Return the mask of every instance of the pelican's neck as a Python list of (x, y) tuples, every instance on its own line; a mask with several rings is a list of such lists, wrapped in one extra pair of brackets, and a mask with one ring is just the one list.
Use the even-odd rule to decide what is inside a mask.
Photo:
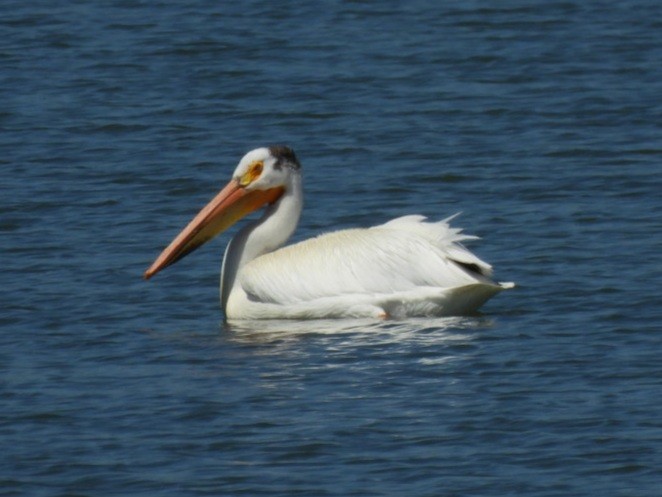
[(261, 218), (243, 227), (232, 240), (230, 250), (238, 255), (238, 268), (260, 256), (273, 251), (284, 245), (294, 232), (298, 223), (302, 209), (302, 195), (291, 191), (286, 191), (280, 199), (267, 208)]
[(261, 218), (243, 227), (232, 239), (226, 248), (221, 275), (221, 305), (225, 313), (226, 304), (240, 269), (246, 264), (260, 256), (278, 249), (285, 244), (294, 232), (298, 223), (303, 208), (303, 195), (300, 175), (294, 175), (291, 183), (281, 197), (274, 203), (267, 208)]

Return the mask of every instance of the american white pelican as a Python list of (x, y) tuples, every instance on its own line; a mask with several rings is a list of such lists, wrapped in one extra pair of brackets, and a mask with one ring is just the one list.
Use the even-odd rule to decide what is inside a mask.
[(471, 313), (504, 288), (513, 287), (511, 283), (497, 283), (491, 279), (492, 268), (465, 248), (460, 242), (475, 237), (461, 234), (461, 230), (449, 227), (448, 220), (429, 222), (421, 215), (404, 216), (371, 228), (342, 230), (283, 247), (296, 228), (303, 206), (301, 167), (292, 149), (283, 146), (254, 149), (241, 159), (230, 181), (194, 218), (160, 255), (144, 274), (146, 279), (185, 256), (210, 239), (227, 229), (242, 217), (266, 204), (267, 208), (260, 219), (242, 228), (228, 244), (223, 261), (220, 284), (222, 308), (227, 319), (246, 319), (371, 317), (440, 316)]

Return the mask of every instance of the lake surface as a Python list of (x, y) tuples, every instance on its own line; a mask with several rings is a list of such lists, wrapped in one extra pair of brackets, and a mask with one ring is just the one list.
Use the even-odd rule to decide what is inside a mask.
[[(660, 496), (662, 457), (662, 263), (662, 7), (656, 1), (446, 2), (266, 2), (64, 2), (8, 0), (0, 8), (0, 247), (2, 254), (0, 326), (0, 494), (10, 496), (258, 496)], [(398, 321), (224, 322), (218, 303), (218, 272), (227, 234), (145, 283), (140, 276), (157, 254), (228, 178), (242, 154), (255, 147), (276, 142), (293, 146), (303, 165), (307, 202), (296, 240), (339, 228), (377, 224), (400, 215), (418, 213), (437, 219), (462, 211), (453, 223), (482, 238), (469, 246), (495, 267), (497, 279), (519, 285), (489, 301), (479, 316)]]

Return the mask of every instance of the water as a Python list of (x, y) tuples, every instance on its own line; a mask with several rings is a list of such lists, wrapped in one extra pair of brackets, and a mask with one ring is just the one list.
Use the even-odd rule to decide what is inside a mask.
[[(0, 325), (0, 494), (9, 496), (230, 495), (482, 496), (659, 495), (662, 441), (660, 323), (662, 55), (659, 2), (406, 2), (201, 2), (4, 2), (0, 10), (0, 221), (2, 261)], [(279, 141), (294, 146), (303, 164), (307, 198), (297, 240), (340, 227), (372, 225), (409, 212), (440, 218), (462, 210), (455, 223), (484, 238), (470, 246), (496, 268), (498, 278), (520, 284), (489, 302), (478, 317), (427, 320), (225, 324), (218, 306), (218, 274), (225, 236), (146, 283), (139, 277), (160, 250), (225, 181), (245, 150)]]

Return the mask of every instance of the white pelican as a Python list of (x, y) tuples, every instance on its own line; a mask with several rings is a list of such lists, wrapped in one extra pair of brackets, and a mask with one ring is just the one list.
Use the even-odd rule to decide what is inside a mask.
[(229, 243), (224, 256), (220, 281), (221, 306), (227, 319), (298, 319), (311, 318), (441, 316), (471, 313), (503, 289), (513, 287), (512, 283), (497, 283), (491, 279), (492, 268), (461, 245), (461, 241), (475, 238), (449, 226), (448, 220), (429, 222), (421, 215), (404, 216), (371, 228), (342, 230), (283, 247), (297, 226), (303, 206), (301, 167), (292, 149), (283, 146), (254, 149), (241, 159), (230, 181), (194, 218), (160, 255), (144, 274), (146, 279), (180, 259), (232, 225), (244, 216), (267, 204), (262, 218), (243, 227)]

